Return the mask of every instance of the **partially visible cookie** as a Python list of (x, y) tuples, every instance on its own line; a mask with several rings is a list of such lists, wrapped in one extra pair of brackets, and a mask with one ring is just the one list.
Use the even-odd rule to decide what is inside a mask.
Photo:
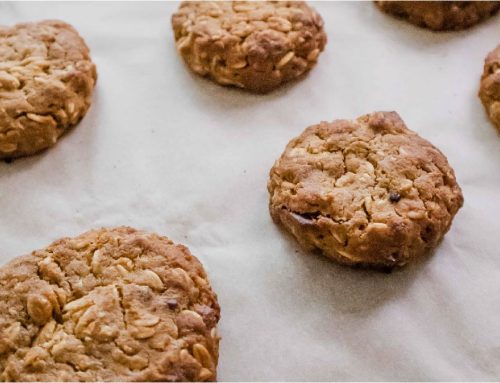
[(90, 105), (92, 93), (96, 80), (96, 69), (89, 55), (89, 51), (84, 41), (73, 27), (61, 21), (41, 21), (43, 22), (18, 24), (11, 27), (0, 27), (0, 159), (10, 159), (34, 154), (55, 144), (59, 137), (70, 127), (76, 124), (85, 114)]
[(301, 76), (315, 65), (319, 55), (323, 50), (327, 40), (320, 15), (304, 2), (280, 1), (245, 2), (241, 1), (199, 2), (182, 2), (177, 12), (171, 17), (177, 49), (188, 65), (193, 71), (203, 76), (208, 76), (220, 84), (234, 86), (257, 92), (268, 92), (286, 82)]
[(343, 264), (383, 269), (390, 269), (404, 264), (427, 253), (438, 244), (450, 227), (453, 218), (463, 203), (463, 196), (445, 156), (431, 144), (407, 128), (396, 112), (377, 112), (360, 117), (356, 120), (337, 120), (330, 123), (325, 122), (309, 127), (298, 137), (292, 140), (271, 170), (268, 188), (270, 195), (270, 212), (273, 220), (292, 234), (305, 249), (318, 251)]
[(402, 18), (415, 25), (437, 31), (465, 29), (477, 24), (495, 14), (500, 8), (500, 1), (375, 1), (376, 5), (383, 11), (389, 14)]
[(479, 92), (479, 96), (486, 110), (491, 121), (497, 128), (500, 132), (500, 44), (493, 51), (488, 54), (485, 61), (483, 74), (481, 80)]
[(202, 266), (186, 247), (174, 244), (167, 238), (125, 227), (89, 231), (77, 237), (58, 240), (46, 248), (15, 259), (0, 269), (0, 381), (204, 381), (216, 379), (219, 338), (216, 327), (220, 313), (216, 296), (212, 290)]

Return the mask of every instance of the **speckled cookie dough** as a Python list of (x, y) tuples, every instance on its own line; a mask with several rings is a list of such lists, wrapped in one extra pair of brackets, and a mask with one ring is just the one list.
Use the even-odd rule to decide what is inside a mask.
[(219, 338), (216, 327), (220, 313), (218, 303), (201, 264), (184, 246), (176, 245), (167, 238), (125, 227), (89, 231), (77, 237), (58, 240), (46, 248), (15, 259), (0, 269), (0, 381), (210, 381), (216, 379)]
[(500, 1), (375, 1), (376, 5), (383, 11), (387, 13), (406, 20), (411, 23), (418, 26), (436, 31), (455, 30), (462, 30), (473, 26), (494, 15), (500, 8)]
[(484, 66), (484, 71), (482, 76), (480, 85), (479, 96), (491, 121), (500, 132), (500, 45), (499, 45), (491, 52), (490, 52), (486, 58)]
[(12, 27), (0, 27), (0, 159), (10, 159), (31, 155), (54, 145), (60, 136), (72, 126), (78, 123), (90, 106), (92, 93), (96, 80), (96, 69), (90, 58), (87, 46), (74, 28), (62, 21), (41, 21), (43, 22), (18, 24)]
[(234, 86), (257, 92), (268, 92), (302, 75), (313, 67), (324, 48), (327, 40), (320, 15), (304, 2), (284, 1), (242, 2), (221, 1), (223, 2), (183, 2), (176, 13), (172, 16), (172, 22), (177, 50), (194, 72), (211, 78), (220, 84)]
[(319, 251), (342, 264), (383, 269), (390, 269), (404, 264), (427, 253), (436, 246), (450, 227), (453, 218), (463, 203), (463, 196), (445, 156), (430, 143), (408, 129), (396, 112), (377, 112), (360, 117), (356, 120), (337, 120), (330, 123), (324, 122), (307, 128), (301, 135), (290, 142), (282, 155), (271, 170), (268, 188), (270, 195), (270, 212), (273, 220), (292, 234), (305, 249)]

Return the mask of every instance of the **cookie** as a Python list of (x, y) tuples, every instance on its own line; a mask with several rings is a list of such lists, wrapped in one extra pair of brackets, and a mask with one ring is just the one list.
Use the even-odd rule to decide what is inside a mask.
[(316, 250), (345, 265), (387, 269), (404, 265), (413, 259), (420, 257), (436, 246), (450, 227), (453, 218), (463, 203), (463, 197), (453, 171), (444, 155), (430, 143), (407, 128), (396, 112), (376, 112), (353, 120), (337, 120), (330, 123), (324, 122), (307, 128), (301, 135), (290, 142), (284, 152), (271, 170), (268, 188), (270, 195), (270, 212), (273, 220), (292, 234), (306, 250)]
[(220, 312), (216, 296), (212, 290), (202, 266), (186, 247), (175, 244), (167, 238), (125, 227), (89, 231), (77, 237), (58, 240), (46, 248), (15, 259), (0, 269), (0, 381), (203, 381), (216, 379), (219, 340), (216, 327)]
[(287, 1), (279, 2), (270, 1), (256, 2), (224, 1), (220, 2), (183, 2), (176, 13), (172, 16), (172, 22), (177, 50), (192, 70), (200, 75), (210, 77), (219, 84), (234, 86), (256, 92), (268, 92), (291, 80), (299, 77), (308, 71), (315, 65), (319, 55), (323, 50), (327, 40), (320, 15), (304, 2)]
[(479, 92), (479, 96), (484, 106), (491, 121), (497, 128), (500, 132), (500, 44), (493, 51), (489, 53), (485, 61), (483, 74), (481, 80)]
[(10, 159), (31, 155), (54, 145), (60, 136), (84, 116), (91, 103), (91, 98), (96, 79), (96, 69), (89, 55), (89, 51), (84, 41), (73, 27), (61, 21), (41, 21), (43, 22), (18, 24), (12, 27), (0, 27), (0, 159)]
[(435, 31), (456, 30), (462, 30), (473, 26), (494, 15), (500, 8), (500, 2), (496, 1), (375, 1), (376, 5), (383, 11), (387, 13), (406, 20), (411, 23), (420, 27), (427, 28)]

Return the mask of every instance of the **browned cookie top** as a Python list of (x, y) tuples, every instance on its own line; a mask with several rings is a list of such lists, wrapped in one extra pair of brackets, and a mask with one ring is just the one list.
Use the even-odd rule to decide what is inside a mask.
[(66, 238), (56, 241), (47, 248), (19, 258), (0, 268), (0, 381), (170, 381), (215, 380), (219, 339), (216, 328), (219, 317), (219, 306), (200, 262), (183, 246), (174, 244), (167, 238), (125, 227), (90, 231), (75, 238)]
[(408, 129), (396, 112), (376, 112), (353, 120), (338, 120), (330, 123), (324, 122), (307, 128), (301, 135), (290, 142), (282, 155), (271, 170), (268, 188), (270, 195), (270, 209), (273, 219), (292, 233), (302, 245), (309, 249), (318, 249), (327, 255), (345, 264), (387, 267), (401, 265), (435, 247), (450, 226), (452, 219), (463, 203), (463, 197), (452, 170), (443, 154), (430, 143)]
[(64, 131), (81, 119), (90, 105), (92, 93), (96, 79), (96, 69), (90, 58), (88, 48), (73, 27), (61, 21), (44, 21), (36, 23), (18, 24), (12, 27), (0, 27), (0, 159), (11, 158), (33, 154), (53, 145)]
[(375, 1), (379, 8), (385, 12), (403, 18), (416, 25), (422, 27), (437, 31), (446, 30), (456, 30), (465, 29), (477, 24), (495, 14), (500, 8), (500, 1)]
[(282, 1), (244, 2), (221, 1), (223, 2), (185, 2), (180, 5), (179, 10), (171, 17), (177, 48), (180, 53), (192, 70), (203, 76), (209, 76), (219, 83), (225, 85), (231, 85), (259, 92), (267, 92), (292, 79), (298, 77), (314, 66), (319, 55), (326, 43), (326, 36), (323, 30), (323, 22), (320, 16), (304, 2)]
[(483, 74), (481, 80), (479, 95), (487, 112), (490, 119), (500, 132), (500, 45), (487, 55), (485, 62)]

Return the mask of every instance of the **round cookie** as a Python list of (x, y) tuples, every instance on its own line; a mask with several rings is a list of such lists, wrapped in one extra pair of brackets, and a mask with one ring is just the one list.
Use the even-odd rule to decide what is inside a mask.
[(452, 170), (443, 154), (430, 143), (408, 129), (396, 112), (376, 112), (353, 120), (337, 120), (330, 123), (324, 122), (307, 128), (301, 135), (290, 142), (282, 155), (271, 170), (268, 188), (270, 195), (270, 212), (273, 220), (289, 231), (306, 250), (318, 250), (327, 256), (343, 264), (383, 269), (401, 266), (413, 259), (422, 256), (437, 245), (449, 228), (453, 218), (463, 203), (463, 197)]
[(302, 75), (314, 66), (320, 53), (324, 48), (327, 40), (320, 15), (305, 3), (292, 1), (274, 2), (269, 1), (255, 2), (225, 1), (221, 2), (183, 2), (176, 13), (171, 17), (177, 49), (188, 65), (193, 71), (203, 76), (208, 76), (220, 84), (234, 86), (257, 92), (268, 92)]
[(500, 2), (496, 1), (375, 1), (376, 5), (383, 11), (390, 14), (406, 20), (411, 23), (420, 27), (427, 28), (435, 31), (454, 30), (460, 30), (465, 29), (477, 24), (495, 14), (500, 8)]
[(220, 313), (216, 296), (212, 290), (202, 266), (186, 247), (174, 244), (167, 238), (125, 227), (89, 231), (75, 238), (66, 238), (56, 241), (46, 248), (15, 259), (0, 269), (0, 381), (204, 381), (216, 379), (219, 338), (216, 327)]
[(90, 106), (92, 93), (96, 80), (96, 69), (90, 58), (87, 46), (74, 28), (62, 21), (44, 21), (36, 23), (28, 23), (18, 24), (12, 27), (0, 27), (0, 159), (10, 159), (34, 154), (55, 144), (59, 137), (69, 128), (79, 122)]
[(479, 96), (486, 110), (491, 121), (497, 128), (500, 132), (500, 44), (493, 51), (488, 54), (485, 61), (483, 74), (481, 80), (479, 92)]

